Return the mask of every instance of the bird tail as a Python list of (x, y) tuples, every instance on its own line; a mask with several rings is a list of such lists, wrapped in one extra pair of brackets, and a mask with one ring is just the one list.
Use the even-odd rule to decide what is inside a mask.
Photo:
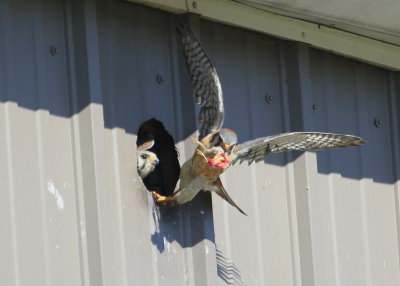
[(238, 211), (247, 216), (247, 215), (232, 199), (228, 194), (221, 182), (220, 178), (218, 178), (213, 184), (216, 188), (215, 192), (218, 195), (223, 199), (236, 208)]

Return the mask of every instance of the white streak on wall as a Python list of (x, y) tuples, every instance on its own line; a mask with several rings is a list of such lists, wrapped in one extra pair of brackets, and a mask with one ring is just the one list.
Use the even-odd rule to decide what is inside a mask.
[(47, 183), (47, 188), (49, 193), (55, 197), (57, 205), (57, 209), (61, 211), (64, 209), (64, 201), (62, 197), (56, 188), (53, 180), (51, 178)]

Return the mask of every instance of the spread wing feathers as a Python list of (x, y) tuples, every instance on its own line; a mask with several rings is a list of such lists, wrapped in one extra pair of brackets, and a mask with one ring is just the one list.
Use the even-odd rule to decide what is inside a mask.
[(243, 214), (247, 216), (247, 214), (234, 202), (228, 194), (221, 182), (220, 178), (218, 178), (214, 183), (214, 189), (215, 193), (234, 207), (240, 212)]
[(291, 133), (286, 133), (257, 139), (240, 144), (237, 153), (232, 161), (232, 165), (238, 161), (241, 163), (246, 160), (250, 166), (253, 161), (257, 162), (265, 159), (268, 154), (294, 150), (298, 150), (302, 151), (307, 150), (312, 150), (331, 149), (362, 145), (366, 143), (364, 140), (359, 137), (348, 135), (314, 132), (295, 132)]
[(198, 120), (201, 125), (199, 138), (200, 140), (207, 135), (216, 130), (221, 128), (224, 120), (223, 95), (221, 86), (218, 75), (216, 71), (204, 50), (194, 34), (186, 25), (182, 24), (177, 26), (177, 30), (181, 37), (183, 48), (183, 53), (185, 58), (186, 64), (191, 80), (194, 92), (194, 99), (197, 104), (201, 104), (201, 107)]
[(141, 124), (138, 133), (138, 146), (144, 141), (148, 142), (150, 138), (155, 142), (148, 151), (154, 152), (159, 160), (160, 163), (156, 166), (153, 172), (152, 172), (142, 180), (148, 190), (157, 192), (161, 195), (168, 196), (172, 196), (179, 178), (180, 168), (178, 156), (179, 156), (172, 137), (165, 128), (161, 122), (153, 118)]

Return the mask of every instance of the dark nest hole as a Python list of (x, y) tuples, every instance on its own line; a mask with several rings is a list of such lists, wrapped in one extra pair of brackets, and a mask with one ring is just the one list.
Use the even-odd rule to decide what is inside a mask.
[(155, 153), (160, 162), (151, 173), (142, 179), (145, 186), (149, 191), (154, 191), (163, 196), (172, 196), (179, 178), (180, 168), (178, 157), (179, 155), (176, 149), (173, 138), (165, 128), (162, 122), (154, 118), (146, 121), (140, 125), (137, 135), (137, 147), (145, 145), (147, 142), (154, 141), (154, 144), (149, 144), (150, 148), (145, 150)]

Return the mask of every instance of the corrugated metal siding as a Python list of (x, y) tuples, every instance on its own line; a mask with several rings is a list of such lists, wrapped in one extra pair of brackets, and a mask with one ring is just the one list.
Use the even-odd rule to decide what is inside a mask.
[[(195, 131), (195, 112), (190, 85), (174, 30), (176, 16), (120, 1), (25, 1), (3, 1), (0, 6), (0, 78), (0, 217), (1, 235), (0, 285), (367, 285), (399, 285), (399, 174), (400, 78), (397, 74), (312, 49), (306, 46), (200, 20), (194, 16), (189, 19), (204, 44), (220, 75), (225, 95), (226, 115), (225, 126), (236, 129), (241, 140), (292, 130), (318, 130), (361, 135), (369, 144), (360, 148), (314, 153), (291, 153), (272, 155), (267, 162), (251, 166), (234, 166), (223, 178), (229, 193), (250, 216), (245, 217), (217, 197), (203, 194), (187, 205), (173, 208), (157, 208), (136, 175), (135, 136), (139, 124), (153, 116), (162, 120), (177, 141), (182, 163), (193, 153), (193, 146), (188, 139)], [(271, 105), (265, 101), (265, 95), (273, 96)], [(383, 124), (378, 128), (373, 124), (379, 118)], [(156, 76), (162, 76), (164, 80), (158, 84)]]

